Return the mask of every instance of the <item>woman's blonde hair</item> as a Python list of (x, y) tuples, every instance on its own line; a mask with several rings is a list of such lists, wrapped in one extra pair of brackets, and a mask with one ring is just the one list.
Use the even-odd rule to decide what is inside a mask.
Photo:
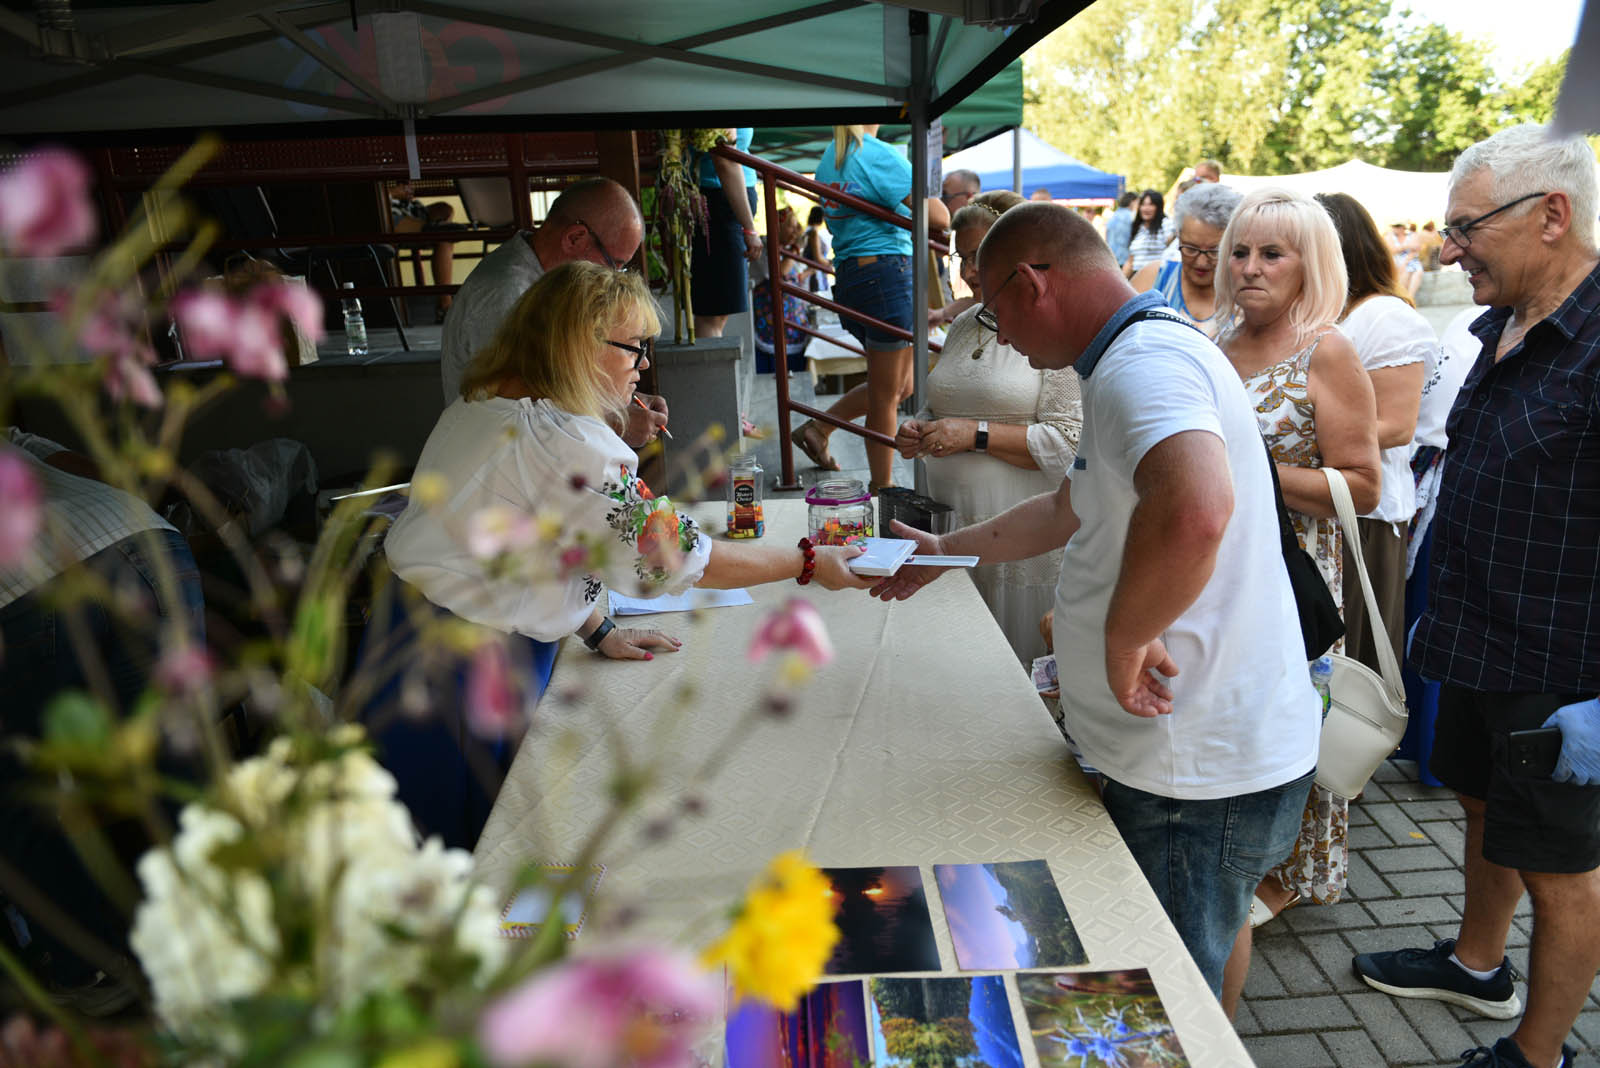
[(865, 135), (865, 127), (861, 125), (835, 125), (834, 129), (835, 167), (841, 170), (849, 153), (862, 143)]
[(1226, 326), (1234, 325), (1238, 317), (1232, 274), (1228, 266), (1234, 246), (1249, 232), (1258, 229), (1280, 234), (1283, 241), (1300, 253), (1303, 270), (1302, 290), (1288, 311), (1289, 321), (1296, 331), (1297, 346), (1306, 344), (1316, 330), (1339, 321), (1347, 298), (1347, 272), (1338, 233), (1328, 213), (1312, 197), (1280, 187), (1263, 187), (1245, 195), (1229, 220), (1220, 245), (1224, 262), (1216, 277), (1218, 308), (1225, 311)]
[(535, 397), (548, 399), (567, 412), (598, 417), (619, 409), (625, 400), (611, 395), (609, 384), (594, 354), (612, 330), (637, 315), (643, 318), (642, 334), (653, 337), (660, 329), (660, 319), (648, 288), (637, 274), (621, 272), (586, 261), (571, 261), (548, 272), (523, 294), (487, 346), (476, 355), (462, 377), (461, 396), (471, 402), (493, 396), (505, 378), (519, 379)]

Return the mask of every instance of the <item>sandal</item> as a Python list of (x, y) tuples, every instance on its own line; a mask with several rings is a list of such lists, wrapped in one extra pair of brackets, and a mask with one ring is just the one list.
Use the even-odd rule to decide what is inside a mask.
[(832, 458), (827, 448), (826, 440), (812, 421), (807, 420), (793, 436), (794, 442), (816, 467), (828, 471), (838, 471), (842, 469), (837, 461)]

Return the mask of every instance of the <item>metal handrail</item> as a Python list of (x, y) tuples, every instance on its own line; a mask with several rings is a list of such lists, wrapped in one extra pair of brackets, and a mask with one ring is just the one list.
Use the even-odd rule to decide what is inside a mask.
[[(866, 325), (870, 325), (915, 344), (915, 335), (784, 282), (781, 270), (782, 253), (778, 238), (778, 208), (775, 194), (779, 187), (818, 202), (825, 200), (841, 204), (914, 233), (913, 220), (725, 144), (713, 148), (711, 152), (755, 170), (762, 179), (767, 230), (765, 251), (768, 259), (768, 293), (771, 304), (771, 323), (788, 325), (782, 313), (783, 296), (787, 293)], [(777, 489), (792, 490), (803, 488), (795, 475), (790, 414), (795, 412), (892, 448), (894, 437), (842, 420), (809, 405), (792, 400), (790, 396), (786, 330), (775, 325), (773, 343), (781, 471)], [(790, 258), (834, 275), (832, 268), (792, 254)], [(948, 245), (930, 240), (929, 245), (938, 252), (948, 252)], [(820, 338), (826, 336), (802, 326), (802, 331)], [(865, 351), (855, 346), (842, 346), (866, 356)]]

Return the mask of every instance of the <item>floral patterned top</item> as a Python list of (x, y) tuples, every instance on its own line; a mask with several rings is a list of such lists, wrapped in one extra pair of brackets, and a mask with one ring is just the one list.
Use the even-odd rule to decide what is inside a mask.
[[(1243, 380), (1246, 392), (1252, 400), (1263, 435), (1275, 460), (1280, 464), (1318, 469), (1324, 466), (1316, 438), (1314, 407), (1309, 398), (1308, 375), (1309, 361), (1320, 340), (1332, 331), (1331, 327), (1316, 335), (1305, 348)], [(1291, 508), (1288, 513), (1301, 545), (1315, 559), (1336, 603), (1343, 604), (1342, 575), (1342, 537), (1337, 519), (1312, 517)], [(1342, 639), (1333, 649), (1342, 652)], [(1226, 348), (1226, 336), (1218, 341)]]
[(549, 642), (574, 632), (588, 617), (606, 585), (637, 597), (682, 590), (700, 579), (710, 555), (711, 542), (688, 515), (680, 515), (666, 498), (657, 498), (637, 475), (635, 453), (600, 419), (568, 413), (548, 401), (496, 398), (457, 401), (444, 411), (426, 443), (414, 474), (410, 504), (387, 536), (385, 550), (393, 571), (434, 603), (474, 622)]

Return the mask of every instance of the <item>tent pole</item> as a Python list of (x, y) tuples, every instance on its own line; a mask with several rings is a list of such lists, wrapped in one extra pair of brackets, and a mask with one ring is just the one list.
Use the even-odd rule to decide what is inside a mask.
[[(927, 13), (913, 10), (908, 13), (911, 74), (909, 117), (911, 124), (911, 161), (913, 174), (912, 215), (913, 314), (912, 319), (914, 371), (914, 407), (919, 411), (924, 403), (928, 370), (928, 297), (930, 284), (938, 284), (928, 276), (931, 262), (928, 240), (927, 198), (929, 194), (929, 126), (928, 103), (932, 96), (928, 58), (929, 17)], [(920, 458), (914, 464), (916, 491), (927, 493), (926, 464)], [(879, 531), (880, 536), (889, 536), (887, 531)]]
[(1025, 197), (1029, 195), (1023, 191), (1022, 134), (1022, 128), (1020, 125), (1012, 129), (1013, 147), (1013, 191)]

